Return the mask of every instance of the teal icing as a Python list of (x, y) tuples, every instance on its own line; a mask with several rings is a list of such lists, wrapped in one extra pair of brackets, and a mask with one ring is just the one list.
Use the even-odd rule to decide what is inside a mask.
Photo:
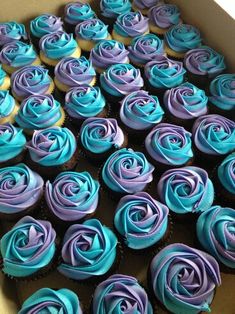
[(2, 90), (4, 91), (0, 91), (0, 118), (2, 118), (6, 117), (10, 115), (14, 109), (15, 105), (15, 101), (13, 97), (10, 95), (8, 90)]
[(100, 19), (91, 19), (82, 22), (77, 25), (75, 29), (75, 33), (78, 38), (81, 38), (85, 40), (89, 40), (98, 41), (107, 38), (109, 34), (108, 31), (108, 26), (103, 23)]
[(0, 63), (0, 87), (4, 82), (4, 80), (6, 76), (6, 72), (2, 69), (2, 65)]
[(73, 2), (68, 4), (65, 7), (65, 15), (64, 19), (67, 23), (75, 26), (76, 25), (80, 22), (90, 19), (95, 18), (96, 16), (95, 12), (92, 10), (91, 6), (87, 3), (75, 2), (74, 4)]
[(48, 34), (53, 33), (58, 31), (63, 30), (63, 23), (61, 19), (61, 18), (51, 14), (43, 14), (36, 17), (36, 18), (30, 21), (30, 31), (32, 35), (38, 38), (40, 38), (45, 35)]
[(103, 16), (110, 18), (116, 18), (121, 14), (131, 11), (131, 4), (129, 0), (101, 0), (100, 3), (100, 8)]
[(217, 173), (220, 181), (224, 188), (228, 191), (234, 195), (235, 195), (235, 153), (231, 153), (233, 154), (228, 155), (222, 162), (218, 168)]

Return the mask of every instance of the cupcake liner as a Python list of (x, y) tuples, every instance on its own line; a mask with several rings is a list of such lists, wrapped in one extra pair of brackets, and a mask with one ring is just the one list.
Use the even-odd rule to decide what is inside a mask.
[(222, 162), (226, 155), (212, 155), (206, 154), (197, 149), (197, 148), (193, 143), (193, 149), (195, 161), (195, 164), (197, 164), (197, 166), (201, 167), (206, 170), (207, 170), (208, 173), (212, 173), (211, 172), (215, 166), (221, 162)]
[(224, 110), (214, 105), (209, 101), (208, 104), (209, 110), (209, 114), (218, 114), (223, 116), (229, 119), (231, 119), (231, 117), (235, 117), (235, 109), (231, 110)]
[(21, 153), (16, 156), (15, 157), (3, 162), (0, 162), (0, 166), (1, 168), (10, 166), (18, 164), (24, 161), (26, 154), (27, 150), (28, 149), (24, 148)]
[(205, 94), (209, 94), (209, 90), (210, 82), (212, 79), (213, 78), (209, 78), (208, 75), (197, 75), (192, 73), (188, 71), (187, 72), (187, 77), (189, 82), (202, 89), (207, 93)]

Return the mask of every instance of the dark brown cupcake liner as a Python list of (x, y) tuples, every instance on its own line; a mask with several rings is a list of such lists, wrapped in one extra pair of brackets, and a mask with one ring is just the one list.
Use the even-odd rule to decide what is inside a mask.
[(208, 93), (209, 95), (209, 89), (210, 83), (213, 79), (214, 78), (209, 78), (208, 75), (197, 75), (192, 73), (188, 71), (187, 72), (187, 78), (189, 82), (201, 89), (205, 91), (207, 95)]
[(22, 152), (16, 156), (15, 157), (3, 162), (0, 162), (0, 168), (6, 167), (18, 164), (24, 162), (24, 161), (26, 154), (27, 150), (25, 147)]
[(195, 160), (195, 164), (200, 167), (206, 170), (210, 174), (214, 167), (221, 162), (222, 162), (226, 155), (212, 155), (206, 154), (201, 151), (193, 144), (193, 149)]

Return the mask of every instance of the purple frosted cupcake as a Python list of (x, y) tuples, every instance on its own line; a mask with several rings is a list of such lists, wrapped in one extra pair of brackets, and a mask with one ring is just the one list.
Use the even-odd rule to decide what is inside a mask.
[(160, 5), (164, 3), (164, 0), (133, 0), (132, 7), (134, 11), (140, 11), (142, 14), (147, 15), (148, 12), (152, 7)]
[(28, 39), (26, 31), (24, 25), (13, 21), (10, 22), (0, 23), (0, 47), (4, 46), (5, 44), (19, 40), (25, 41)]

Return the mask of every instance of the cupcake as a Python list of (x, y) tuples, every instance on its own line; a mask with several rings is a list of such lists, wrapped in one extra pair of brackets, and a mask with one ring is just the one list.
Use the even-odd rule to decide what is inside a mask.
[(55, 126), (47, 129), (34, 131), (32, 138), (29, 142), (27, 146), (29, 151), (29, 163), (31, 167), (35, 169), (45, 177), (52, 177), (58, 175), (61, 171), (72, 170), (76, 166), (77, 160), (78, 151), (75, 137), (69, 129)]
[(0, 215), (1, 219), (13, 220), (23, 216), (28, 213), (39, 207), (40, 202), (43, 194), (43, 188), (44, 182), (40, 175), (33, 171), (24, 164), (23, 163), (14, 166), (10, 166), (0, 169)]
[(133, 92), (128, 95), (122, 100), (120, 110), (120, 120), (123, 127), (127, 132), (130, 139), (135, 142), (142, 142), (148, 133), (150, 129), (158, 123), (163, 119), (164, 112), (161, 107), (158, 98), (151, 95), (146, 91), (139, 90), (141, 91)]
[(22, 131), (24, 130), (17, 128), (11, 124), (9, 123), (5, 123), (7, 124), (0, 124), (0, 167), (3, 167), (12, 165), (20, 162), (24, 159), (25, 153), (26, 138), (25, 137)]
[(55, 290), (48, 288), (42, 288), (38, 290), (27, 299), (24, 302), (18, 314), (23, 314), (44, 313), (42, 312), (49, 313), (62, 313), (79, 314), (83, 313), (81, 305), (78, 296), (74, 292), (70, 290), (65, 288), (57, 290)]
[(205, 91), (200, 89), (194, 85), (188, 82), (187, 82), (178, 86), (166, 91), (163, 98), (163, 102), (168, 114), (168, 119), (173, 123), (181, 125), (190, 130), (192, 127), (193, 122), (198, 116), (204, 115), (208, 113), (208, 109), (207, 105), (208, 101), (208, 97), (206, 96)]
[(54, 99), (52, 95), (32, 95), (22, 101), (20, 108), (15, 118), (16, 123), (23, 129), (25, 133), (32, 135), (34, 130), (38, 130), (43, 129), (54, 126), (62, 126), (64, 122), (65, 118), (65, 114), (63, 109), (58, 101)]
[(99, 74), (104, 72), (110, 66), (116, 64), (129, 63), (129, 59), (128, 56), (129, 52), (125, 49), (124, 43), (118, 42), (114, 40), (103, 40), (96, 44), (96, 46), (91, 50), (90, 55), (90, 59), (92, 63), (93, 66)]
[(58, 267), (58, 271), (65, 276), (76, 281), (96, 281), (101, 279), (111, 273), (114, 269), (118, 254), (118, 242), (114, 233), (107, 227), (101, 224), (100, 220), (94, 219), (90, 219), (81, 224), (76, 224), (69, 227), (64, 236), (61, 255), (62, 261)]
[(105, 23), (110, 25), (111, 27), (116, 20), (119, 15), (120, 17), (120, 15), (131, 11), (131, 2), (128, 0), (101, 0), (100, 3), (101, 18)]
[(198, 161), (210, 168), (223, 159), (224, 155), (225, 155), (235, 150), (235, 122), (222, 116), (214, 114), (199, 117), (195, 122), (192, 129), (193, 139), (196, 150), (196, 154)]
[(26, 280), (39, 278), (45, 275), (53, 266), (56, 248), (55, 242), (56, 234), (49, 221), (41, 220), (37, 220), (29, 216), (25, 216), (16, 223), (11, 230), (4, 234), (0, 241), (0, 249), (3, 261), (3, 266), (2, 271), (9, 277), (19, 280)]
[(10, 78), (3, 69), (1, 63), (0, 66), (0, 91), (8, 90), (10, 87)]
[(136, 12), (129, 12), (122, 14), (121, 15), (117, 17), (116, 21), (113, 26), (112, 37), (116, 40), (121, 42), (125, 45), (127, 46), (131, 44), (132, 39), (137, 36), (147, 34), (149, 33), (148, 18), (144, 17), (139, 10)]
[(91, 86), (95, 85), (96, 81), (96, 73), (92, 65), (91, 61), (88, 60), (83, 56), (79, 58), (68, 57), (64, 58), (56, 65), (55, 70), (55, 79), (54, 77), (55, 84), (58, 90), (65, 93), (70, 89), (74, 87), (77, 87), (82, 85), (87, 84)]
[(209, 209), (212, 204), (214, 200), (214, 189), (212, 181), (209, 178), (207, 173), (204, 169), (196, 167), (185, 167), (167, 170), (161, 177), (157, 185), (157, 190), (160, 200), (174, 213), (176, 218), (193, 218), (193, 214), (198, 214), (205, 211)]
[(39, 48), (39, 41), (44, 35), (54, 33), (63, 30), (63, 23), (61, 19), (61, 18), (51, 14), (43, 14), (38, 16), (34, 19), (30, 21), (30, 38), (33, 43), (36, 47), (37, 48)]
[(155, 34), (160, 35), (164, 35), (171, 27), (181, 23), (180, 14), (179, 8), (175, 5), (173, 4), (163, 3), (158, 4), (158, 5), (151, 7), (149, 11), (148, 10), (149, 25), (150, 31)]
[(74, 223), (80, 221), (85, 218), (90, 217), (94, 214), (97, 208), (99, 200), (99, 185), (98, 181), (94, 180), (88, 172), (77, 172), (67, 171), (59, 174), (52, 182), (48, 181), (46, 182), (45, 191), (45, 205), (47, 210), (47, 214), (55, 223), (64, 224), (69, 224)]
[(9, 74), (11, 74), (18, 69), (27, 65), (40, 65), (41, 63), (39, 57), (38, 57), (36, 52), (33, 47), (33, 45), (29, 44), (19, 41), (13, 41), (15, 42), (10, 42), (5, 45), (0, 52), (0, 61), (2, 64), (2, 68)]
[(21, 101), (31, 95), (52, 94), (54, 90), (54, 84), (52, 78), (48, 75), (48, 70), (40, 66), (26, 66), (14, 72), (11, 77), (11, 87), (13, 96), (19, 101)]
[(149, 10), (153, 7), (156, 6), (158, 6), (164, 3), (164, 0), (133, 0), (132, 5), (133, 10), (136, 11), (140, 11), (142, 14), (147, 15)]
[(221, 269), (226, 271), (231, 272), (235, 270), (235, 245), (234, 232), (235, 210), (231, 208), (225, 207), (221, 207), (217, 205), (212, 207), (208, 210), (200, 215), (196, 224), (197, 230), (197, 236), (198, 240), (204, 249), (213, 256), (221, 265)]
[(83, 122), (80, 131), (80, 138), (79, 140), (86, 157), (94, 163), (98, 162), (103, 161), (112, 153), (116, 150), (127, 146), (127, 138), (117, 123), (117, 120), (112, 118), (89, 118)]
[(89, 19), (82, 22), (77, 25), (75, 29), (75, 33), (77, 40), (79, 46), (83, 51), (88, 52), (100, 41), (106, 39), (111, 39), (111, 37), (108, 31), (108, 26), (103, 23), (100, 19), (92, 18), (94, 19)]
[(83, 122), (87, 119), (93, 117), (99, 117), (103, 118), (107, 116), (108, 110), (106, 104), (105, 99), (102, 94), (99, 87), (92, 87), (88, 85), (83, 85), (71, 89), (66, 93), (65, 100), (65, 105), (64, 107), (66, 112), (70, 118), (71, 121), (75, 126), (80, 127)]
[(154, 246), (161, 244), (166, 240), (169, 229), (168, 220), (169, 209), (167, 207), (151, 197), (147, 192), (140, 192), (133, 195), (128, 195), (121, 198), (118, 204), (115, 212), (114, 221), (115, 228), (121, 236), (124, 243), (130, 250), (141, 251), (149, 249), (152, 252)]
[(19, 105), (11, 95), (10, 95), (8, 90), (0, 90), (0, 124), (2, 124), (9, 123), (14, 124), (15, 120), (15, 117), (19, 109)]
[(94, 293), (92, 304), (92, 308), (91, 313), (95, 314), (97, 313), (101, 313), (105, 314), (113, 312), (114, 313), (128, 313), (149, 314), (153, 314), (153, 309), (146, 292), (143, 287), (139, 284), (136, 278), (126, 275), (116, 274), (111, 276), (97, 286)]
[(161, 123), (152, 129), (152, 130), (147, 136), (145, 140), (145, 149), (150, 161), (157, 167), (157, 171), (161, 172), (171, 168), (179, 167), (192, 164), (193, 156), (191, 137), (191, 133), (190, 133), (180, 126), (166, 123)]
[(146, 63), (155, 59), (157, 53), (158, 54), (162, 54), (164, 53), (163, 42), (160, 38), (153, 34), (146, 34), (144, 35), (138, 36), (134, 38), (131, 42), (130, 46), (128, 48), (130, 61), (136, 66), (143, 68)]
[(112, 154), (106, 161), (104, 165), (100, 174), (103, 187), (110, 195), (117, 199), (127, 194), (132, 194), (143, 191), (147, 188), (148, 184), (153, 181), (153, 174), (154, 168), (147, 160), (144, 154), (140, 152), (136, 152), (131, 149), (123, 148)]
[(165, 50), (168, 56), (180, 59), (184, 58), (186, 52), (192, 49), (199, 47), (201, 44), (202, 39), (199, 30), (195, 27), (191, 25), (187, 24), (180, 24), (173, 26), (166, 32), (164, 36), (165, 46)]
[(157, 254), (153, 259), (150, 266), (151, 284), (154, 294), (157, 299), (164, 307), (168, 311), (172, 313), (183, 313), (192, 314), (211, 311), (210, 306), (212, 302), (217, 286), (221, 285), (221, 280), (219, 266), (215, 259), (210, 255), (202, 251), (190, 247), (181, 243), (175, 243), (166, 247)]
[(26, 41), (27, 39), (27, 34), (24, 25), (16, 22), (11, 21), (11, 22), (0, 23), (0, 47), (3, 46), (8, 43), (11, 42), (19, 40)]
[(44, 64), (54, 67), (62, 58), (66, 57), (70, 57), (79, 58), (81, 54), (81, 51), (77, 44), (76, 40), (74, 39), (72, 34), (68, 34), (65, 32), (61, 30), (62, 31), (57, 31), (56, 33), (48, 34), (44, 36), (40, 39), (39, 45), (40, 47), (40, 58)]
[(184, 59), (184, 64), (186, 71), (187, 69), (187, 74), (189, 81), (197, 85), (204, 87), (208, 87), (208, 83), (215, 77), (223, 72), (227, 68), (224, 61), (224, 57), (217, 52), (211, 48), (207, 46), (200, 46), (200, 47), (190, 50), (185, 54)]

